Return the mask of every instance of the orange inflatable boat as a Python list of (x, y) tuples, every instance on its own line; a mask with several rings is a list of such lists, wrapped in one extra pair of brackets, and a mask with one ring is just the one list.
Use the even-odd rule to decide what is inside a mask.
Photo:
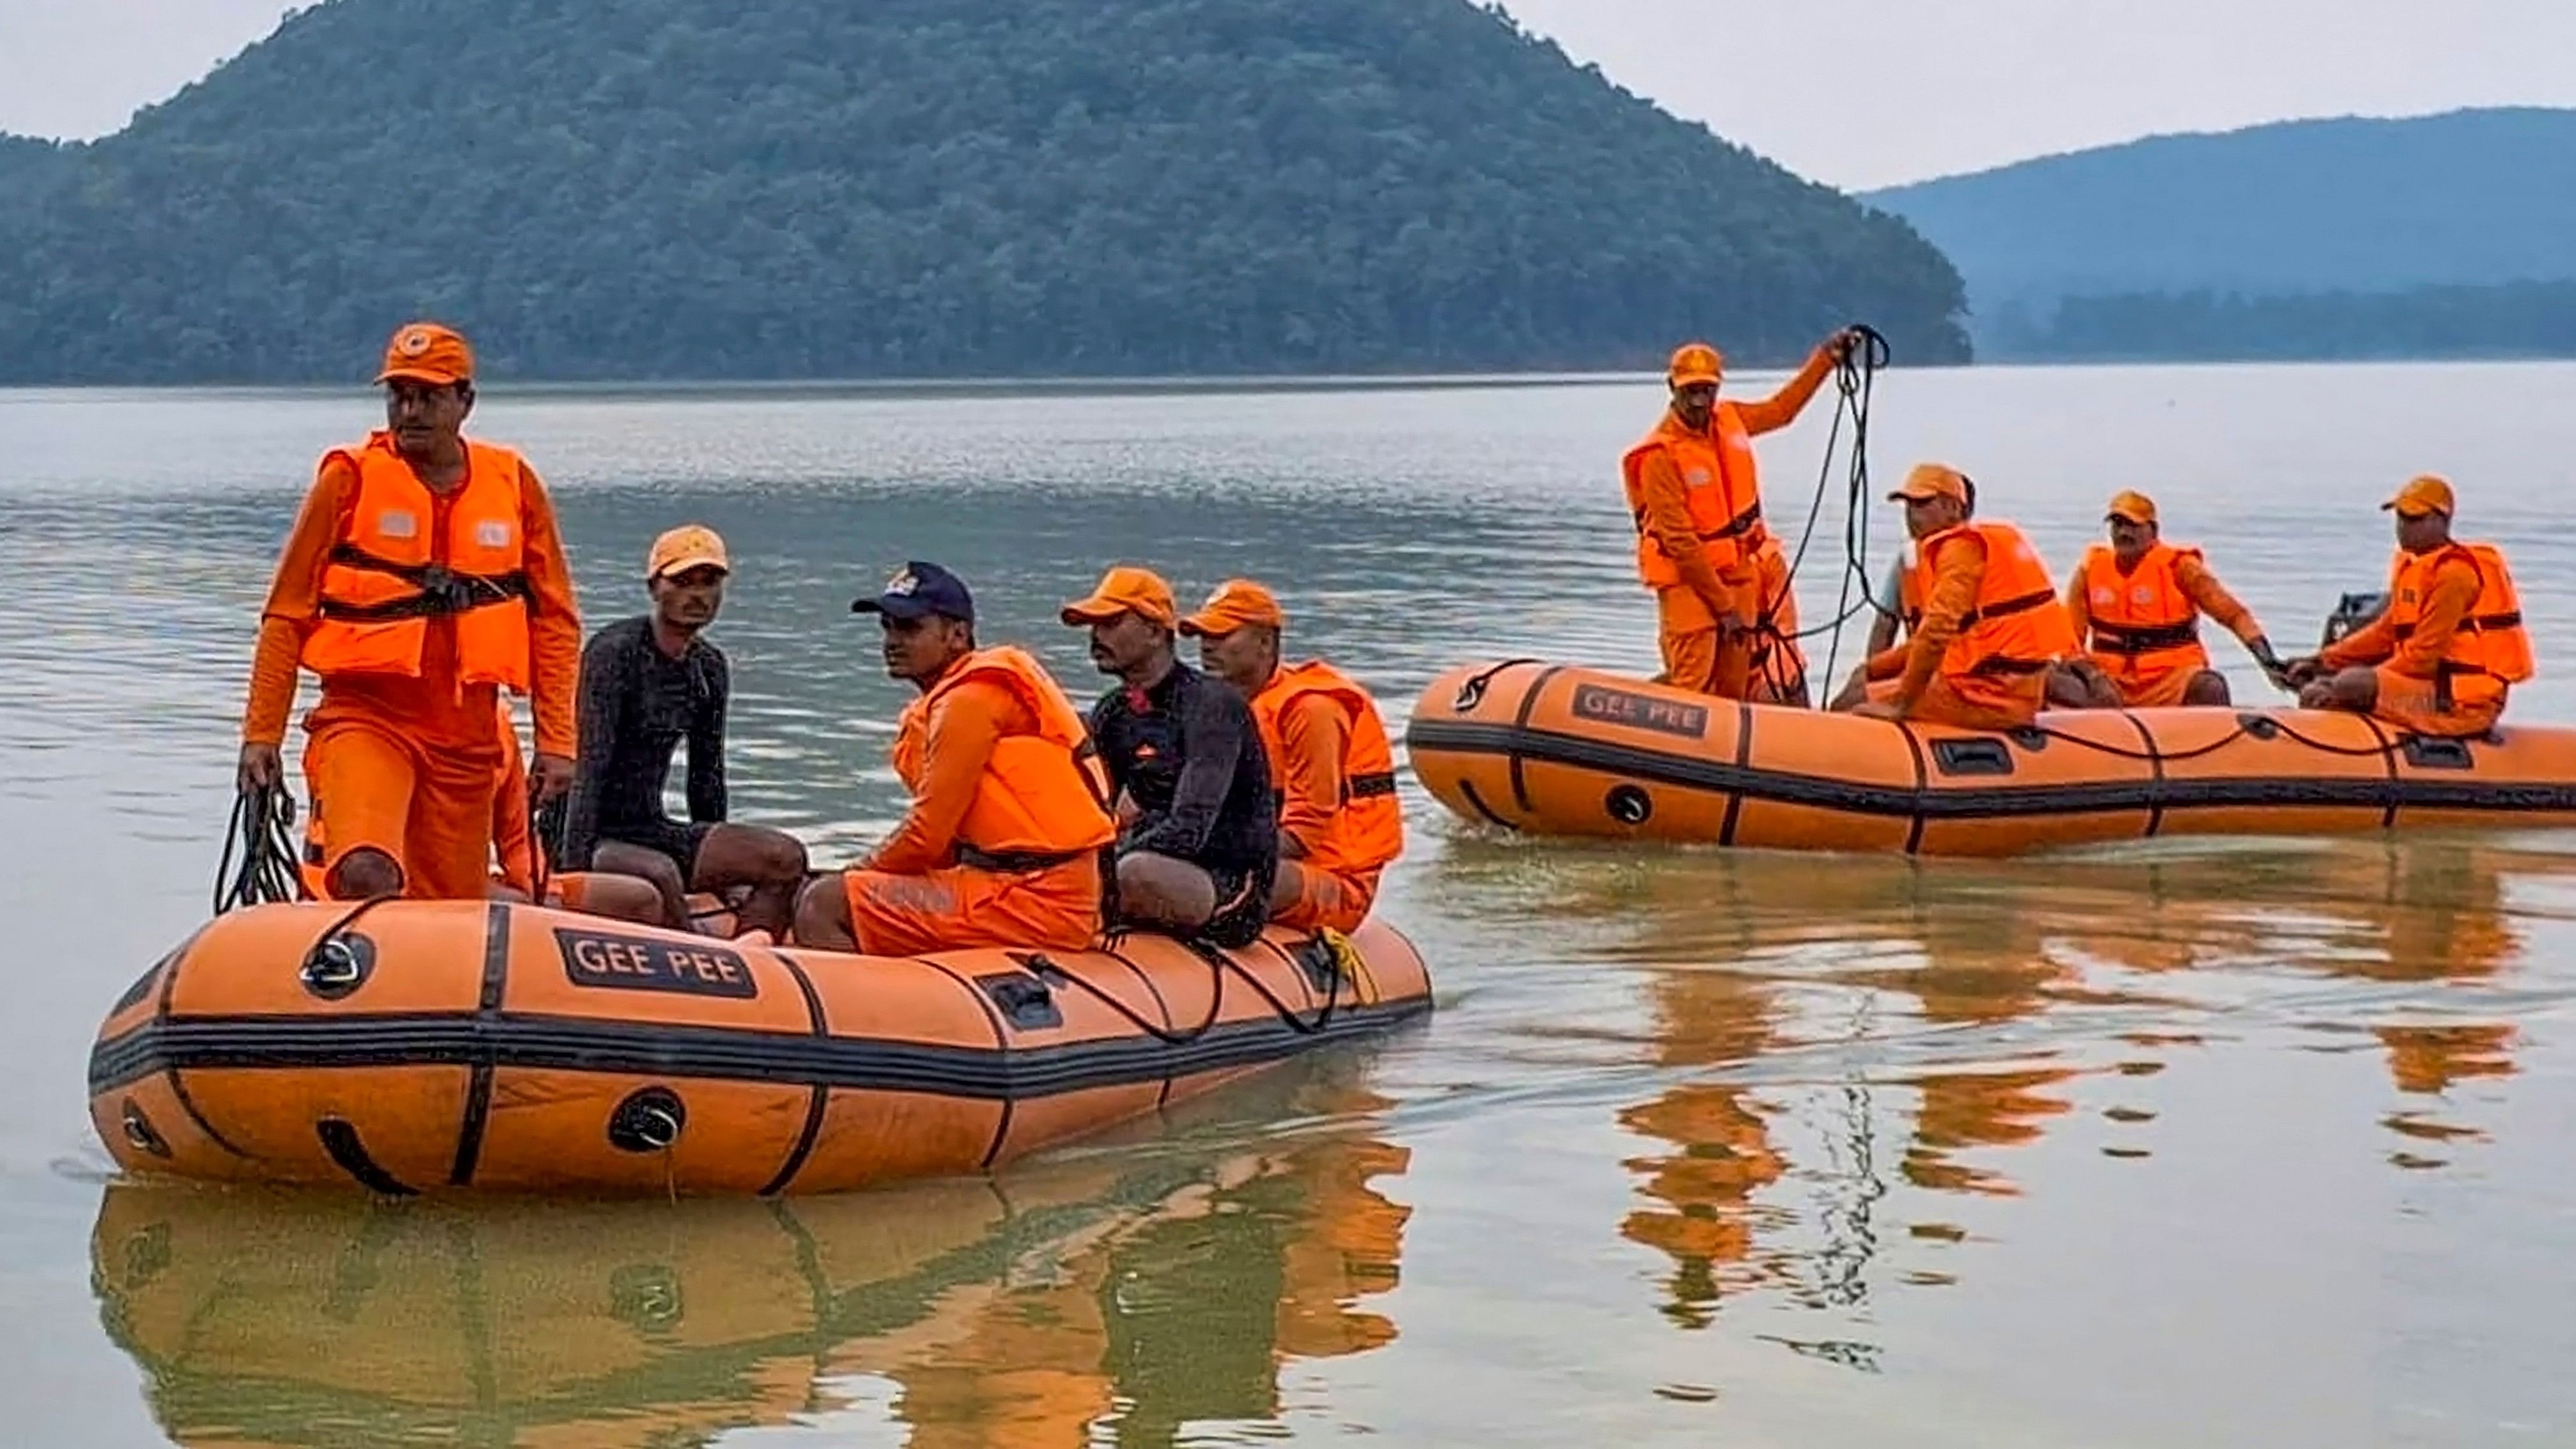
[(375, 905), (274, 905), (224, 914), (142, 976), (113, 1007), (90, 1057), (93, 1123), (126, 1170), (203, 1178), (358, 1184), (385, 1195), (467, 1191), (737, 1194), (838, 1191), (891, 1180), (976, 1171), (1185, 1098), (1319, 1045), (1372, 1034), (1430, 1009), (1427, 970), (1393, 928), (1370, 921), (1339, 954), (1322, 941), (1279, 932), (1235, 953), (1132, 934), (1082, 954), (974, 951), (898, 960), (757, 947), (515, 904), (390, 901)]
[(1717, 700), (1605, 673), (1529, 660), (1461, 667), (1433, 682), (1417, 703), (1406, 738), (1413, 770), (1434, 795), (1462, 817), (1531, 833), (1794, 849), (1998, 856), (2054, 846), (2187, 834), (2311, 835), (2425, 826), (2563, 826), (2576, 824), (2576, 729), (2507, 725), (2490, 738), (2460, 740), (2407, 737), (2360, 715), (2289, 710), (2178, 709), (2049, 713), (2027, 730), (1996, 734)]

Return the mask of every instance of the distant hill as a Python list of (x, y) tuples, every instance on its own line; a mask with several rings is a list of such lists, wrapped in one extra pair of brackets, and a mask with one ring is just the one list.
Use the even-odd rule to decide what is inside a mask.
[(1906, 226), (1675, 119), (1465, 0), (327, 0), (114, 136), (84, 147), (1, 149), (0, 382), (338, 379), (360, 374), (394, 322), (427, 312), (469, 329), (496, 370), (527, 377), (662, 378), (1570, 367), (1655, 364), (1677, 338), (1708, 333), (1745, 361), (1787, 360), (1842, 320), (1874, 321), (1909, 362), (1964, 359), (1963, 291), (1947, 260)]
[(2405, 120), (2343, 119), (2290, 122), (2213, 135), (2164, 136), (1871, 193), (1864, 200), (1908, 218), (1951, 257), (1968, 282), (1981, 344), (2003, 332), (2044, 333), (2061, 298), (2200, 293), (2262, 297), (2338, 293), (2365, 295), (2576, 279), (2576, 110), (2478, 109)]

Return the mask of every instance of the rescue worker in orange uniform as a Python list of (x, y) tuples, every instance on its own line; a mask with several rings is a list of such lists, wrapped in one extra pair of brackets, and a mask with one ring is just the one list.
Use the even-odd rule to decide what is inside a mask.
[(1657, 428), (1626, 454), (1621, 465), (1626, 502), (1638, 532), (1637, 561), (1641, 579), (1657, 596), (1664, 680), (1675, 687), (1728, 698), (1746, 699), (1760, 642), (1781, 633), (1778, 613), (1788, 597), (1785, 576), (1768, 585), (1757, 559), (1766, 531), (1752, 439), (1793, 423), (1859, 336), (1848, 329), (1827, 337), (1788, 384), (1766, 400), (1742, 403), (1719, 400), (1724, 360), (1713, 346), (1691, 343), (1675, 352), (1668, 367), (1669, 409)]
[(1968, 521), (1970, 485), (1965, 476), (1943, 465), (1918, 465), (1890, 498), (1905, 505), (1907, 527), (1918, 548), (1914, 596), (1925, 601), (1921, 621), (1905, 643), (1867, 660), (1865, 698), (1852, 712), (1878, 718), (1941, 724), (1974, 729), (2012, 729), (2031, 723), (2047, 701), (2050, 676), (2057, 662), (2075, 652), (2076, 641), (2057, 590), (2037, 552), (2015, 526), (1998, 520)]
[(2092, 707), (2228, 706), (2232, 701), (2226, 678), (2214, 669), (2197, 630), (2204, 614), (2242, 640), (2250, 656), (2278, 680), (2283, 665), (2251, 613), (2214, 578), (2199, 549), (2162, 542), (2155, 503), (2140, 492), (2123, 491), (2112, 498), (2105, 518), (2110, 542), (2092, 545), (2068, 586), (2064, 601), (2071, 625), (2088, 652), (2073, 666), (2089, 688)]
[(2460, 543), (2451, 536), (2456, 496), (2447, 480), (2429, 475), (2414, 478), (2382, 507), (2394, 513), (2398, 545), (2387, 606), (2377, 618), (2315, 655), (2291, 662), (2287, 675), (2301, 687), (2301, 706), (2366, 713), (2415, 734), (2471, 738), (2491, 731), (2503, 713), (2511, 686), (2534, 676), (2534, 657), (2515, 586), (2502, 552), (2490, 543)]
[(1082, 716), (1041, 664), (1020, 649), (976, 644), (974, 604), (965, 583), (937, 564), (914, 561), (891, 579), (879, 596), (853, 601), (853, 611), (880, 617), (886, 671), (921, 691), (901, 715), (892, 758), (913, 802), (897, 830), (857, 867), (809, 883), (799, 901), (794, 932), (799, 945), (814, 948), (900, 956), (971, 947), (1004, 946), (1075, 951), (1088, 948), (1103, 929), (1103, 852), (1116, 838), (1107, 780), (1096, 760)]
[(1235, 688), (1249, 703), (1280, 799), (1278, 825), (1280, 861), (1270, 900), (1270, 919), (1293, 929), (1355, 931), (1375, 900), (1381, 873), (1403, 850), (1403, 825), (1389, 740), (1374, 699), (1359, 684), (1321, 660), (1284, 665), (1281, 651), (1286, 615), (1273, 594), (1257, 582), (1239, 579), (1221, 584), (1199, 612), (1179, 620), (1180, 633), (1198, 638), (1203, 668)]
[(325, 455), (278, 565), (263, 613), (244, 722), (238, 781), (245, 791), (276, 787), (283, 779), (281, 745), (301, 666), (321, 677), (320, 701), (307, 718), (305, 767), (329, 857), (322, 865), (325, 893), (335, 899), (484, 897), (492, 842), (493, 795), (503, 756), (492, 725), (501, 690), (532, 695), (537, 739), (532, 784), (540, 805), (564, 794), (572, 779), (581, 624), (554, 513), (536, 473), (511, 449), (461, 435), (475, 400), (473, 354), (462, 335), (426, 321), (396, 331), (377, 380), (386, 388), (387, 429)]

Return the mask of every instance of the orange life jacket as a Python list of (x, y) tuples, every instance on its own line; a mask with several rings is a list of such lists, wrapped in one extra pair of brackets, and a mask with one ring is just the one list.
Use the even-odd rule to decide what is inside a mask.
[(2131, 572), (2121, 573), (2113, 547), (2098, 542), (2086, 553), (2080, 572), (2088, 620), (2088, 652), (2098, 667), (2117, 675), (2161, 674), (2176, 668), (2208, 669), (2210, 661), (2198, 633), (2199, 610), (2180, 585), (2177, 569), (2183, 558), (2200, 559), (2200, 550), (2159, 542), (2151, 546)]
[(959, 863), (993, 869), (1024, 870), (1059, 864), (1111, 843), (1117, 830), (1108, 807), (1109, 782), (1093, 748), (1084, 719), (1039, 662), (1018, 648), (998, 646), (968, 654), (903, 711), (893, 752), (895, 772), (917, 797), (928, 776), (929, 721), (936, 706), (969, 680), (989, 681), (1007, 688), (1037, 722), (1036, 732), (1008, 735), (997, 741), (957, 835)]
[(2445, 675), (2484, 676), (2508, 685), (2528, 680), (2535, 673), (2535, 660), (2516, 589), (2502, 552), (2491, 543), (2455, 543), (2421, 556), (2399, 552), (2394, 563), (2387, 616), (2394, 638), (2403, 641), (2415, 633), (2436, 566), (2447, 558), (2466, 558), (2477, 570), (2482, 584), (2476, 603), (2452, 637), (2440, 666)]
[[(525, 896), (534, 898), (536, 847), (525, 766), (513, 718), (505, 704), (496, 711), (498, 732), (502, 750), (492, 814), (493, 847), (497, 858), (496, 880)], [(306, 896), (316, 900), (326, 899), (324, 864), (328, 848), (318, 810), (307, 810), (304, 849), (298, 868)]]
[(320, 615), (302, 647), (302, 664), (325, 678), (343, 674), (419, 675), (431, 617), (452, 619), (460, 683), (495, 683), (524, 694), (531, 676), (525, 543), (522, 533), (521, 460), (506, 447), (468, 440), (468, 476), (452, 496), (438, 499), (398, 454), (388, 434), (379, 432), (346, 458), (357, 471), (358, 493), (322, 576)]
[(1708, 434), (1687, 432), (1669, 411), (1658, 428), (1623, 457), (1622, 470), (1626, 500), (1638, 531), (1637, 562), (1641, 578), (1649, 588), (1668, 588), (1682, 583), (1680, 571), (1648, 530), (1642, 477), (1645, 462), (1657, 452), (1668, 453), (1684, 484), (1691, 525), (1707, 550), (1712, 567), (1723, 569), (1739, 564), (1764, 534), (1758, 479), (1751, 438), (1734, 403), (1717, 403)]
[(1915, 596), (1927, 608), (1937, 576), (1936, 562), (1945, 543), (1971, 531), (1985, 542), (1986, 559), (1975, 603), (1944, 655), (1939, 671), (1946, 676), (2037, 674), (2078, 649), (2071, 622), (2045, 565), (2025, 536), (2012, 523), (1983, 519), (1960, 525), (1920, 541)]
[(1306, 696), (1320, 694), (1341, 706), (1348, 720), (1340, 766), (1343, 785), (1342, 800), (1321, 841), (1307, 842), (1310, 860), (1321, 869), (1339, 874), (1379, 869), (1400, 855), (1403, 843), (1402, 817), (1389, 739), (1373, 699), (1361, 686), (1320, 660), (1294, 666), (1280, 668), (1250, 703), (1262, 742), (1273, 764), (1274, 782), (1287, 775), (1281, 721), (1288, 707)]

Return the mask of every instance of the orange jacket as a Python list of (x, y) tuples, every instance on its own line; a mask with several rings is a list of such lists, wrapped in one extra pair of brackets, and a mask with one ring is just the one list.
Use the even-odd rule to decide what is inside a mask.
[(2423, 555), (2399, 553), (2393, 565), (2389, 607), (2376, 619), (2324, 651), (2319, 659), (2329, 667), (2386, 662), (2395, 672), (2417, 678), (2468, 676), (2506, 685), (2532, 678), (2536, 664), (2516, 589), (2502, 552), (2490, 543), (2453, 543)]
[[(539, 751), (568, 758), (576, 752), (575, 705), (582, 638), (577, 603), (550, 501), (534, 472), (508, 450), (469, 442), (469, 478), (453, 495), (430, 494), (379, 433), (357, 448), (327, 453), (279, 559), (264, 611), (242, 731), (246, 742), (279, 743), (295, 699), (299, 660), (325, 674), (324, 700), (364, 710), (429, 744), (479, 751), (490, 747), (491, 691), (518, 673), (533, 698)], [(351, 606), (394, 605), (421, 590), (389, 574), (336, 561), (335, 553), (367, 542), (429, 561), (434, 550), (447, 548), (450, 568), (508, 562), (524, 576), (525, 596), (452, 613), (367, 623), (348, 616)], [(516, 513), (493, 517), (498, 498), (514, 497)], [(491, 657), (515, 644), (517, 663)], [(383, 668), (351, 670), (349, 664), (373, 660)], [(410, 524), (392, 521), (387, 514), (409, 514)], [(409, 526), (412, 538), (387, 538)]]
[(1831, 358), (1820, 350), (1776, 395), (1756, 402), (1719, 401), (1707, 432), (1690, 432), (1668, 408), (1657, 428), (1622, 458), (1622, 475), (1627, 504), (1638, 531), (1637, 566), (1648, 588), (1690, 587), (1719, 612), (1741, 607), (1734, 596), (1748, 584), (1739, 571), (1762, 532), (1760, 486), (1751, 439), (1794, 422), (1833, 368)]
[(2078, 650), (2073, 628), (2046, 568), (2024, 535), (2012, 523), (1979, 519), (1921, 540), (1913, 596), (1924, 601), (1922, 619), (1907, 643), (1871, 661), (1869, 674), (1878, 678), (1903, 675), (1900, 697), (1911, 702), (1935, 673), (1947, 677), (2033, 674)]
[(385, 435), (379, 433), (354, 456), (359, 492), (322, 571), (319, 618), (304, 640), (300, 662), (321, 677), (376, 672), (419, 677), (432, 616), (454, 620), (459, 680), (469, 685), (491, 682), (525, 694), (532, 680), (519, 458), (506, 447), (469, 440), (467, 476), (461, 487), (443, 501), (435, 497)]
[(1083, 718), (1038, 661), (1019, 649), (1003, 646), (969, 653), (904, 710), (892, 756), (896, 771), (915, 799), (898, 831), (866, 862), (870, 869), (914, 875), (955, 863), (1015, 868), (1060, 862), (1109, 844), (1117, 833), (1108, 808), (1108, 782), (1094, 755)]
[(2211, 661), (2198, 635), (2197, 621), (2204, 613), (2250, 644), (2261, 632), (2246, 609), (2216, 582), (2198, 549), (2159, 541), (2148, 549), (2131, 572), (2120, 572), (2116, 552), (2109, 544), (2093, 544), (2066, 592), (2065, 605), (2071, 624), (2097, 666), (2114, 675), (2160, 674), (2174, 668), (2207, 669)]
[(1281, 784), (1281, 829), (1305, 849), (1305, 859), (1324, 871), (1340, 874), (1378, 870), (1402, 853), (1403, 831), (1390, 743), (1374, 701), (1357, 683), (1319, 660), (1279, 669), (1250, 703), (1276, 781)]

